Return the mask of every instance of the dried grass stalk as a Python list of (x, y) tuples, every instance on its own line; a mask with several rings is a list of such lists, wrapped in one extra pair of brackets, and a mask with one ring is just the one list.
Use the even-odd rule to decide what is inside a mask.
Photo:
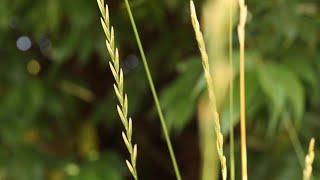
[(241, 140), (241, 153), (242, 173), (242, 180), (246, 180), (248, 179), (247, 170), (247, 156), (246, 139), (246, 135), (245, 104), (245, 53), (245, 27), (247, 16), (247, 7), (245, 4), (244, 0), (239, 0), (240, 12), (240, 21), (238, 27), (238, 32), (240, 47), (240, 120)]

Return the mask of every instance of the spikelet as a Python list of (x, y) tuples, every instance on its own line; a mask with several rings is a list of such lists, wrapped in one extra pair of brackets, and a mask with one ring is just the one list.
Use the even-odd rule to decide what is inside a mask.
[(310, 180), (312, 175), (312, 166), (314, 159), (315, 154), (314, 153), (315, 140), (313, 137), (310, 141), (308, 152), (308, 153), (305, 158), (305, 168), (303, 172), (303, 180)]
[(111, 58), (109, 62), (110, 69), (114, 77), (116, 83), (113, 84), (115, 93), (119, 101), (119, 105), (117, 105), (117, 110), (121, 121), (125, 129), (125, 132), (122, 132), (122, 137), (125, 144), (130, 155), (130, 161), (126, 159), (126, 163), (128, 168), (135, 180), (138, 180), (136, 165), (137, 155), (137, 145), (132, 145), (132, 119), (127, 116), (128, 112), (128, 101), (127, 94), (123, 93), (124, 83), (124, 78), (123, 71), (120, 67), (119, 62), (119, 53), (118, 49), (115, 45), (115, 41), (114, 28), (111, 26), (110, 28), (109, 10), (107, 5), (104, 6), (104, 0), (97, 0), (97, 1), (102, 17), (100, 18), (102, 26), (106, 36), (106, 46)]
[(204, 41), (203, 37), (197, 17), (195, 7), (193, 1), (191, 0), (190, 2), (190, 6), (191, 18), (192, 22), (199, 48), (202, 59), (202, 63), (204, 71), (204, 73), (207, 85), (208, 93), (209, 93), (210, 105), (213, 112), (213, 116), (215, 132), (217, 137), (217, 149), (221, 165), (221, 168), (223, 180), (226, 180), (227, 178), (226, 158), (223, 153), (223, 136), (221, 132), (220, 122), (219, 117), (217, 110), (215, 96), (213, 90), (213, 83), (212, 78), (210, 74), (210, 70), (208, 58)]

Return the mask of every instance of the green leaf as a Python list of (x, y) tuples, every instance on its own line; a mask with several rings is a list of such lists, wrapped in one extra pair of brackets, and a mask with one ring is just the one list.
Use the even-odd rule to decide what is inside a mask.
[(257, 68), (258, 74), (259, 82), (263, 92), (269, 99), (271, 103), (269, 105), (271, 116), (270, 114), (270, 119), (267, 132), (268, 135), (273, 135), (276, 129), (278, 123), (279, 117), (284, 110), (291, 110), (293, 116), (297, 126), (300, 122), (304, 111), (304, 92), (301, 83), (296, 76), (290, 69), (285, 66), (281, 65), (269, 64), (262, 64)]
[(312, 105), (317, 106), (317, 104), (320, 104), (320, 96), (318, 92), (320, 91), (320, 87), (318, 81), (317, 69), (320, 69), (316, 65), (314, 61), (312, 57), (305, 57), (305, 55), (294, 53), (292, 53), (292, 54), (289, 58), (284, 61), (285, 65), (289, 67), (304, 83), (305, 84), (304, 89), (306, 93), (306, 94), (310, 96), (310, 100), (309, 100)]
[(49, 158), (35, 148), (21, 145), (15, 147), (15, 149), (10, 149), (10, 152), (6, 147), (1, 146), (0, 155), (1, 178), (6, 179), (11, 179), (28, 180), (32, 179), (36, 180), (40, 180), (45, 178), (45, 172), (44, 165), (45, 163), (49, 164)]
[[(245, 81), (245, 87), (246, 93), (245, 100), (247, 105), (246, 110), (246, 114), (248, 117), (253, 116), (257, 113), (258, 109), (262, 106), (263, 101), (259, 92), (260, 91), (258, 83), (257, 76), (255, 69), (257, 65), (257, 63), (261, 58), (259, 52), (254, 50), (246, 52), (245, 69), (246, 69), (245, 76), (246, 76)], [(234, 50), (233, 55), (233, 72), (235, 76), (234, 78), (233, 87), (233, 126), (235, 126), (239, 123), (240, 113), (240, 102), (239, 104), (240, 97), (239, 93), (240, 89), (239, 74), (239, 65), (240, 67), (239, 60), (240, 56), (239, 51)], [(230, 113), (229, 98), (226, 98), (226, 105), (221, 114), (221, 121), (222, 133), (226, 135), (229, 134)]]
[[(257, 110), (261, 107), (263, 102), (261, 98), (261, 94), (259, 94), (260, 88), (259, 90), (259, 85), (257, 79), (257, 75), (254, 69), (253, 69), (246, 71), (246, 77), (245, 81), (246, 81), (245, 87), (246, 93), (245, 100), (247, 105), (246, 108), (246, 113), (247, 117), (254, 116), (257, 112)], [(233, 96), (233, 126), (237, 125), (239, 123), (240, 113), (240, 103), (239, 86), (240, 88), (239, 76), (236, 76), (234, 80), (233, 87), (234, 85)], [(225, 135), (229, 133), (230, 116), (229, 99), (226, 107), (222, 113), (222, 118), (221, 122), (222, 132)]]
[(185, 72), (182, 74), (162, 91), (160, 95), (160, 99), (161, 105), (164, 111), (164, 114), (169, 130), (175, 129), (178, 132), (182, 130), (190, 120), (196, 108), (196, 101), (198, 96), (204, 87), (201, 88), (198, 83), (203, 83), (200, 78), (202, 70), (201, 64), (201, 60), (198, 58), (192, 58), (186, 62), (185, 67)]
[(124, 179), (123, 175), (126, 169), (125, 164), (121, 157), (120, 157), (118, 153), (110, 151), (100, 155), (102, 156), (98, 159), (93, 161), (87, 161), (80, 164), (80, 169), (79, 174), (75, 175), (71, 175), (66, 179), (69, 180), (104, 180), (108, 179), (113, 180), (122, 180)]
[(299, 77), (299, 78), (310, 86), (314, 88), (316, 85), (317, 87), (317, 76), (313, 67), (313, 64), (304, 57), (298, 54), (294, 54), (294, 56), (289, 58), (284, 61), (284, 65), (286, 66)]
[(68, 35), (62, 36), (60, 38), (61, 41), (58, 43), (57, 44), (53, 43), (52, 55), (52, 59), (59, 62), (63, 62), (67, 60), (71, 55), (73, 50), (74, 50), (74, 46), (78, 43), (76, 43), (77, 39), (78, 39), (77, 34), (68, 33)]

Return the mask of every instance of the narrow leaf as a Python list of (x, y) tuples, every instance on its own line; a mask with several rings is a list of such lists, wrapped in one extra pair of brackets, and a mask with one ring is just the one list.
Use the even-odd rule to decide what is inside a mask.
[(107, 49), (112, 60), (113, 63), (115, 61), (113, 49), (112, 51), (110, 43), (106, 40), (106, 43)]
[(119, 57), (118, 48), (116, 48), (115, 53), (114, 60), (114, 64), (116, 72), (119, 73)]
[(114, 84), (114, 88), (116, 95), (117, 96), (119, 101), (122, 107), (122, 105), (123, 100), (122, 96), (118, 90), (117, 86)]
[(110, 45), (113, 50), (115, 49), (115, 43), (114, 30), (113, 26), (111, 26), (111, 36)]
[(123, 76), (123, 72), (121, 68), (120, 70), (120, 74), (119, 78), (120, 76), (119, 81), (119, 90), (120, 94), (123, 94), (123, 89), (124, 83)]
[(124, 99), (123, 108), (123, 112), (126, 116), (128, 113), (128, 102), (127, 95), (126, 93), (124, 97), (126, 97)]
[(130, 142), (132, 138), (132, 120), (133, 119), (129, 118), (129, 122), (127, 134), (127, 135)]
[(127, 164), (129, 170), (134, 177), (136, 176), (135, 173), (135, 172), (132, 166), (128, 160), (126, 160), (126, 164)]
[(117, 82), (118, 85), (119, 82), (118, 75), (115, 70), (112, 63), (109, 61), (109, 65), (112, 73), (116, 82)]
[(130, 142), (128, 140), (124, 132), (122, 132), (122, 136), (126, 146), (130, 154), (132, 153), (132, 146)]
[(105, 6), (105, 17), (104, 17), (106, 25), (109, 30), (110, 27), (109, 13), (109, 9), (107, 3)]
[(135, 144), (133, 149), (132, 156), (132, 164), (135, 169), (136, 164), (137, 154), (137, 144)]
[(128, 123), (124, 115), (123, 114), (121, 109), (120, 106), (117, 105), (117, 107), (118, 113), (123, 124), (126, 130), (128, 127)]
[(104, 4), (104, 0), (97, 0), (98, 5), (101, 13), (104, 18), (105, 18), (105, 13)]
[(110, 39), (110, 35), (109, 30), (106, 25), (103, 19), (101, 17), (100, 19), (101, 23), (106, 36), (109, 41)]

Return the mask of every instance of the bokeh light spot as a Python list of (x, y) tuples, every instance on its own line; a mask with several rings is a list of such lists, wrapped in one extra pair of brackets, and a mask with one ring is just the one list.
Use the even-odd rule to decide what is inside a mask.
[(137, 67), (138, 63), (139, 63), (139, 59), (136, 55), (132, 54), (131, 54), (127, 56), (125, 60), (125, 62), (126, 66), (130, 68), (131, 69), (135, 69), (133, 68)]
[(30, 60), (27, 65), (27, 69), (29, 73), (33, 75), (37, 75), (40, 71), (41, 70), (41, 66), (39, 62), (38, 61), (33, 59), (34, 60)]
[(71, 176), (75, 176), (79, 175), (80, 171), (80, 169), (78, 165), (73, 163), (69, 163), (71, 164), (67, 164), (65, 168), (66, 173)]
[(16, 42), (17, 48), (22, 51), (26, 51), (30, 49), (32, 44), (32, 43), (29, 37), (25, 36), (22, 36), (18, 38)]

